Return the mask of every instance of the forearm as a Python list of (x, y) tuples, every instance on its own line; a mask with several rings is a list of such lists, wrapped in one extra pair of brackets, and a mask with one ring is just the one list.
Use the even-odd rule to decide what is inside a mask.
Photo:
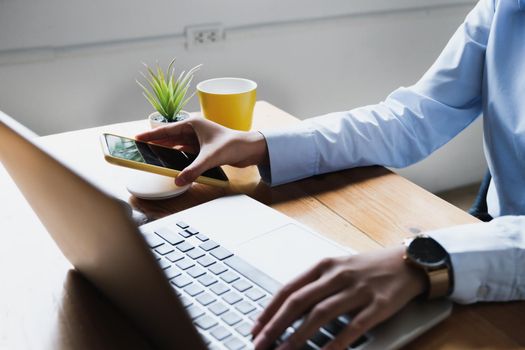
[(473, 121), (479, 114), (479, 103), (474, 103), (470, 108), (460, 109), (448, 107), (428, 97), (419, 94), (413, 89), (401, 88), (392, 93), (384, 102), (355, 109), (350, 111), (333, 113), (303, 121), (297, 125), (282, 130), (262, 130), (267, 142), (270, 168), (261, 167), (261, 173), (267, 182), (276, 185), (315, 175), (359, 166), (380, 165), (401, 168), (419, 161), (450, 140)]

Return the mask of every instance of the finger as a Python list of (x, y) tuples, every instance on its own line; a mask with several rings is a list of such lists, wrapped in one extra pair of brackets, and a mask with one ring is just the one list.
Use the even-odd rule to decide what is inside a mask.
[(294, 292), (306, 285), (318, 279), (321, 275), (329, 266), (332, 262), (331, 259), (325, 259), (287, 284), (275, 295), (270, 303), (256, 321), (252, 331), (253, 338), (255, 338), (267, 322), (269, 322), (272, 317), (278, 310), (287, 298)]
[(194, 161), (188, 166), (180, 172), (180, 174), (176, 177), (175, 182), (177, 186), (183, 186), (191, 183), (197, 179), (202, 173), (208, 170), (214, 166), (213, 164), (210, 164), (210, 158), (207, 153), (203, 149), (198, 155)]
[(198, 154), (199, 152), (199, 147), (191, 144), (181, 144), (174, 147), (176, 148), (176, 149), (183, 152), (193, 154)]
[(136, 139), (142, 141), (147, 141), (145, 142), (161, 139), (175, 138), (179, 136), (184, 132), (185, 132), (188, 127), (192, 127), (188, 124), (188, 120), (178, 122), (174, 123), (170, 123), (169, 125), (153, 129), (136, 135)]
[(194, 135), (182, 134), (176, 137), (171, 136), (147, 141), (137, 140), (142, 142), (146, 142), (152, 144), (160, 145), (168, 147), (172, 147), (180, 145), (189, 144), (198, 144), (198, 140), (197, 139)]
[(263, 328), (254, 341), (255, 349), (265, 349), (271, 345), (278, 337), (282, 335), (286, 328), (303, 315), (317, 303), (341, 288), (338, 284), (330, 283), (331, 279), (326, 277), (317, 280), (307, 285), (290, 295), (268, 323)]
[[(157, 139), (149, 141), (146, 143), (158, 145), (171, 148), (172, 147), (177, 146), (177, 145), (172, 138), (165, 138), (161, 139)], [(139, 141), (141, 141), (140, 139)]]
[(372, 303), (355, 316), (345, 328), (337, 335), (335, 339), (328, 343), (322, 350), (335, 350), (344, 349), (355, 341), (366, 332), (379, 323), (386, 319), (388, 314), (383, 311), (387, 308), (381, 306), (380, 303)]
[(293, 348), (298, 348), (303, 345), (306, 341), (319, 331), (320, 328), (345, 313), (349, 313), (363, 306), (366, 302), (366, 297), (359, 293), (353, 289), (347, 289), (322, 301), (313, 308), (308, 314), (298, 329), (289, 337), (284, 345), (290, 346)]

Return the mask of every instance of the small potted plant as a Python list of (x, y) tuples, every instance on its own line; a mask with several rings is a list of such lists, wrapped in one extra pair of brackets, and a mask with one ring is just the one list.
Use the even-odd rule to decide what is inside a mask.
[(187, 72), (183, 71), (175, 80), (175, 57), (170, 63), (165, 73), (157, 63), (155, 71), (146, 64), (144, 64), (148, 74), (141, 73), (149, 85), (151, 90), (137, 80), (137, 82), (143, 90), (143, 95), (153, 107), (157, 111), (150, 114), (148, 118), (152, 128), (163, 126), (167, 123), (179, 121), (188, 118), (190, 114), (182, 109), (190, 100), (194, 96), (195, 92), (187, 96), (192, 81), (195, 73), (199, 70), (202, 65), (198, 65), (194, 67)]

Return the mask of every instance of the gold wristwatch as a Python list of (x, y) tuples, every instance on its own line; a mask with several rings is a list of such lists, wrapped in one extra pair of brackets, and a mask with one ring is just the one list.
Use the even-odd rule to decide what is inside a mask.
[(407, 263), (423, 271), (427, 277), (427, 284), (426, 295), (428, 299), (434, 299), (450, 295), (453, 290), (453, 274), (450, 256), (442, 246), (431, 237), (424, 235), (419, 235), (415, 237), (404, 240), (406, 248), (404, 259)]

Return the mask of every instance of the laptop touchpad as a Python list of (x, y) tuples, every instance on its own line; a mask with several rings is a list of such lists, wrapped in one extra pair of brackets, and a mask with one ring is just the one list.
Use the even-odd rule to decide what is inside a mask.
[(236, 254), (278, 281), (284, 284), (306, 270), (325, 257), (333, 257), (351, 254), (351, 251), (344, 248), (321, 236), (294, 224), (289, 224), (282, 227), (256, 237), (237, 246)]

